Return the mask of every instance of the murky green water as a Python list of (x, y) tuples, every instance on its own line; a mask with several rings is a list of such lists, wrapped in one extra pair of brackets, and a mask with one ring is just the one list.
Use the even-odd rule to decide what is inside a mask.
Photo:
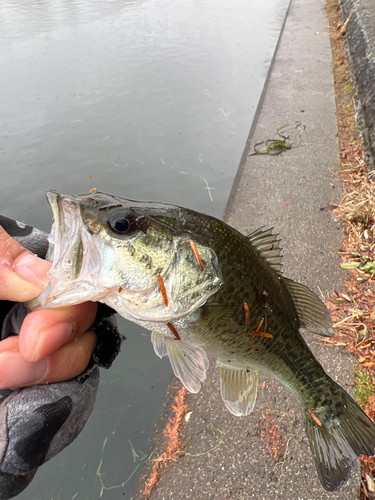
[[(287, 0), (236, 0), (229, 2), (218, 0), (1, 0), (0, 10), (0, 213), (49, 231), (51, 214), (43, 193), (50, 187), (67, 193), (87, 192), (91, 187), (134, 199), (153, 200), (179, 204), (221, 217), (226, 203), (287, 8)], [(70, 447), (40, 469), (32, 484), (19, 498), (30, 499), (130, 499), (135, 488), (152, 433), (171, 374), (168, 359), (161, 360), (154, 355), (148, 333), (135, 325), (121, 321), (121, 328), (128, 338), (113, 368), (103, 374), (95, 410), (84, 431)]]

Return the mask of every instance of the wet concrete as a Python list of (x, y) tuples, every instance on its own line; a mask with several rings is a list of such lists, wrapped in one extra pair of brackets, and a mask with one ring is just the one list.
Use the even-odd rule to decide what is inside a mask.
[(375, 0), (340, 0), (342, 22), (346, 25), (345, 39), (347, 52), (355, 89), (355, 100), (357, 115), (357, 119), (364, 141), (367, 159), (373, 170), (375, 167), (375, 93), (374, 89), (375, 75)]
[[(224, 217), (225, 221), (246, 233), (260, 226), (274, 226), (282, 238), (284, 274), (307, 285), (316, 292), (325, 294), (333, 288), (339, 290), (343, 274), (338, 264), (337, 252), (342, 240), (342, 229), (329, 210), (322, 210), (339, 201), (341, 196), (340, 185), (335, 173), (340, 163), (328, 27), (324, 0), (292, 0), (267, 83), (248, 139)], [(360, 478), (358, 460), (352, 471), (350, 479), (338, 492), (325, 492), (319, 482), (305, 433), (298, 403), (288, 391), (269, 377), (261, 376), (258, 400), (254, 412), (247, 417), (238, 418), (228, 412), (220, 399), (218, 377), (212, 362), (207, 381), (198, 395), (189, 394), (187, 398), (189, 419), (183, 426), (181, 439), (186, 446), (185, 453), (159, 480), (151, 495), (151, 500), (204, 499), (208, 498), (242, 500), (250, 498), (263, 499), (303, 500), (342, 499), (353, 500), (359, 497)], [(330, 346), (308, 334), (305, 339), (329, 375), (352, 394), (353, 363), (341, 348)], [(162, 433), (172, 413), (171, 404), (181, 385), (175, 378), (171, 383), (157, 427), (150, 452), (163, 453), (166, 440)], [(282, 139), (277, 132), (288, 137), (292, 147), (278, 156), (253, 155), (254, 151), (263, 149), (266, 139)], [(152, 465), (149, 461), (134, 500), (141, 500), (145, 480)]]

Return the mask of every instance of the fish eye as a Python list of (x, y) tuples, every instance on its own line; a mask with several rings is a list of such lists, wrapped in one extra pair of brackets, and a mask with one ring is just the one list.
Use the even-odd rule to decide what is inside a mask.
[(131, 233), (138, 227), (137, 222), (135, 218), (132, 214), (127, 214), (115, 212), (109, 218), (108, 223), (110, 228), (115, 232), (122, 235)]
[(130, 227), (130, 222), (125, 218), (119, 218), (112, 222), (112, 227), (115, 231), (121, 233), (127, 233)]

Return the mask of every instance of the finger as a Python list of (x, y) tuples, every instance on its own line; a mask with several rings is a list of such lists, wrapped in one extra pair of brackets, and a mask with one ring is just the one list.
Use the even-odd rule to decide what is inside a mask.
[(9, 347), (13, 348), (9, 351), (0, 351), (0, 389), (23, 387), (64, 381), (75, 377), (82, 373), (88, 365), (97, 340), (96, 335), (91, 329), (78, 338), (66, 344), (49, 356), (34, 363), (26, 361), (18, 350), (13, 350), (18, 339), (17, 336), (13, 338), (14, 345)]
[(31, 362), (35, 362), (49, 355), (61, 346), (85, 333), (93, 323), (95, 319), (97, 308), (97, 304), (93, 302), (87, 302), (73, 306), (50, 309), (45, 309), (32, 312), (26, 316), (21, 328), (19, 336), (19, 348), (24, 359)]
[(3, 352), (19, 351), (19, 345), (18, 336), (13, 336), (7, 338), (0, 342), (0, 355), (2, 351)]
[(21, 302), (25, 302), (37, 296), (43, 291), (47, 284), (49, 279), (48, 272), (52, 264), (37, 257), (23, 247), (5, 232), (0, 225), (0, 300), (7, 300)]

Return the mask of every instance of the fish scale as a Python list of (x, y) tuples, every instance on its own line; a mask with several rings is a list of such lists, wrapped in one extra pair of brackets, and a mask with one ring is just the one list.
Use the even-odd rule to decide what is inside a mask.
[(373, 454), (375, 445), (375, 425), (348, 394), (326, 374), (303, 340), (300, 327), (318, 335), (333, 336), (333, 331), (329, 313), (320, 299), (306, 287), (284, 277), (281, 272), (281, 252), (278, 239), (269, 229), (261, 228), (246, 237), (220, 220), (191, 210), (166, 204), (137, 202), (97, 192), (86, 195), (63, 195), (51, 190), (47, 195), (54, 213), (55, 229), (51, 234), (51, 248), (48, 255), (52, 263), (50, 282), (46, 290), (29, 304), (30, 309), (68, 305), (90, 300), (98, 300), (107, 304), (126, 318), (150, 330), (154, 350), (159, 357), (168, 355), (175, 374), (190, 392), (198, 392), (206, 377), (209, 355), (216, 359), (219, 369), (221, 394), (226, 407), (237, 416), (248, 415), (253, 409), (256, 401), (259, 370), (275, 377), (291, 391), (300, 403), (306, 431), (322, 486), (329, 491), (340, 488), (348, 477), (353, 463), (360, 454)]

